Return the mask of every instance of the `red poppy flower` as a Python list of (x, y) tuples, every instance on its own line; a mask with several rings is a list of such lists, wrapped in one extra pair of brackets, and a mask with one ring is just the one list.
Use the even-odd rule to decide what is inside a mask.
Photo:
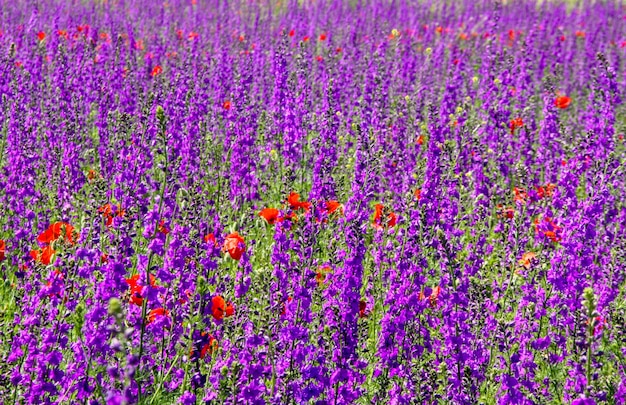
[(162, 308), (157, 308), (152, 310), (151, 310), (147, 317), (148, 321), (148, 323), (150, 323), (157, 319), (157, 317), (164, 316), (168, 316), (170, 312)]
[(288, 35), (291, 37), (293, 37), (295, 34), (295, 30), (293, 29), (291, 30), (290, 31)]
[(281, 312), (281, 316), (287, 315), (286, 314), (286, 310), (287, 304), (293, 301), (293, 299), (290, 295), (287, 299), (287, 301), (283, 303), (282, 311)]
[(300, 195), (299, 194), (295, 192), (291, 192), (288, 197), (287, 202), (289, 203), (290, 207), (292, 210), (303, 209), (307, 212), (309, 212), (311, 206), (311, 202), (303, 202), (299, 201), (300, 197)]
[(547, 217), (540, 221), (538, 217), (533, 221), (535, 229), (535, 234), (541, 233), (547, 238), (551, 240), (552, 242), (557, 243), (562, 240), (561, 231), (562, 233), (562, 228), (557, 225), (551, 218)]
[(234, 315), (235, 311), (233, 304), (230, 302), (228, 302), (226, 306), (225, 313), (226, 317), (229, 317)]
[(207, 339), (207, 341), (202, 347), (200, 351), (200, 358), (203, 359), (205, 358), (207, 353), (211, 355), (218, 349), (219, 345), (217, 340), (210, 335), (209, 336), (206, 332), (202, 332), (202, 337)]
[(417, 189), (414, 191), (414, 195), (415, 197), (418, 201), (421, 200), (421, 189)]
[(553, 194), (553, 192), (556, 187), (556, 185), (551, 183), (547, 183), (547, 184), (543, 186), (539, 186), (535, 188), (536, 192), (540, 199), (542, 199), (545, 197), (551, 197)]
[(436, 306), (437, 302), (437, 299), (440, 294), (442, 290), (441, 287), (437, 286), (435, 287), (434, 287), (430, 295), (426, 297), (423, 291), (423, 290), (419, 292), (418, 298), (420, 301), (425, 299), (428, 298), (429, 302), (431, 306), (432, 307)]
[(162, 219), (159, 223), (158, 227), (158, 231), (165, 235), (166, 235), (170, 232), (168, 228), (165, 225), (165, 221), (163, 220)]
[(522, 255), (522, 256), (518, 263), (519, 264), (527, 269), (529, 269), (531, 266), (532, 261), (536, 258), (536, 254), (533, 252), (527, 252)]
[(55, 234), (52, 226), (49, 226), (48, 228), (37, 237), (37, 241), (41, 243), (50, 243), (56, 240), (60, 235), (61, 234)]
[(514, 196), (514, 201), (522, 203), (525, 203), (528, 196), (525, 190), (521, 188), (515, 187), (513, 189), (515, 195)]
[(344, 205), (339, 202), (335, 200), (328, 200), (330, 201), (326, 201), (325, 206), (326, 204), (326, 211), (328, 215), (329, 215), (339, 210), (339, 211), (342, 215), (344, 211)]
[(205, 243), (211, 243), (215, 245), (217, 245), (216, 239), (213, 233), (208, 233), (210, 234), (205, 235), (203, 239)]
[(318, 268), (316, 274), (315, 279), (318, 285), (318, 287), (323, 285), (326, 279), (326, 275), (330, 273), (332, 273), (332, 269), (330, 266), (326, 265)]
[(4, 240), (0, 240), (0, 261), (4, 260), (5, 258), (5, 253), (6, 245)]
[(214, 296), (212, 299), (212, 314), (215, 319), (219, 320), (223, 319), (225, 311), (225, 306), (226, 304), (224, 299), (220, 296)]
[(264, 219), (268, 224), (273, 225), (277, 222), (280, 222), (279, 215), (279, 210), (278, 210), (274, 208), (266, 208), (262, 210), (261, 210), (258, 215)]
[(222, 296), (217, 295), (212, 298), (212, 315), (216, 320), (220, 320), (224, 318), (224, 316), (229, 317), (234, 315), (234, 307), (231, 302), (226, 303)]
[(432, 292), (429, 298), (431, 306), (435, 307), (434, 306), (438, 303), (437, 302), (438, 297), (442, 291), (441, 287), (439, 286), (435, 286), (437, 287), (434, 287)]
[(514, 218), (515, 211), (513, 208), (507, 207), (502, 206), (504, 205), (498, 204), (496, 208), (497, 208), (497, 214), (499, 218), (503, 218), (512, 219)]
[(367, 316), (366, 310), (367, 306), (366, 302), (364, 300), (360, 300), (359, 303), (359, 318), (363, 318)]
[(105, 223), (107, 227), (112, 225), (113, 220), (115, 216), (122, 217), (124, 216), (125, 212), (125, 210), (123, 210), (117, 209), (116, 213), (112, 212), (114, 207), (109, 203), (107, 203), (98, 209), (98, 210), (103, 216), (105, 220)]
[(325, 41), (327, 39), (327, 35), (324, 33), (323, 33), (319, 36), (319, 40), (321, 41)]
[(583, 31), (576, 31), (575, 33), (576, 37), (580, 38), (584, 38), (586, 37), (586, 33)]
[(397, 222), (397, 218), (396, 214), (391, 210), (386, 216), (387, 219), (386, 224), (382, 224), (381, 222), (383, 215), (383, 211), (385, 211), (385, 208), (383, 204), (375, 204), (375, 211), (374, 218), (372, 224), (376, 229), (382, 229), (386, 225), (387, 227), (391, 227), (395, 226)]
[[(143, 290), (143, 285), (139, 284), (140, 275), (136, 274), (125, 280), (129, 286), (130, 292), (130, 297), (129, 302), (130, 302), (140, 307), (143, 303), (143, 298), (141, 294), (142, 288)], [(155, 287), (156, 285), (156, 279), (154, 275), (150, 274), (150, 286)]]
[(43, 248), (44, 249), (38, 250), (31, 250), (30, 255), (36, 262), (40, 262), (45, 265), (50, 265), (52, 256), (57, 252), (52, 249), (52, 247), (48, 245)]
[(232, 105), (230, 101), (229, 102), (228, 100), (223, 103), (223, 107), (225, 110), (229, 110), (230, 109)]
[(161, 74), (163, 71), (162, 67), (159, 65), (157, 65), (152, 69), (151, 76), (155, 77)]
[(555, 106), (560, 109), (564, 109), (568, 108), (571, 103), (571, 98), (566, 96), (558, 96), (555, 100)]
[(226, 236), (222, 250), (228, 253), (232, 259), (239, 261), (245, 250), (245, 241), (243, 237), (236, 232), (234, 232)]
[(308, 35), (307, 37), (306, 35), (303, 39), (303, 42), (307, 42), (309, 39)]
[(515, 129), (522, 128), (524, 124), (522, 118), (518, 117), (511, 120), (509, 125), (511, 134), (514, 134)]
[(46, 37), (46, 36), (45, 32), (41, 31), (37, 33), (37, 38), (38, 38), (40, 42), (44, 40)]

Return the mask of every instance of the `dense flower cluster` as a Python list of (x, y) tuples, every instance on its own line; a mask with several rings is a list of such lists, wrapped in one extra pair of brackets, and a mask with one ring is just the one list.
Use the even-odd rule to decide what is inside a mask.
[(524, 404), (626, 404), (626, 154), (626, 8), (618, 2), (580, 1), (576, 7), (553, 1), (429, 1), (425, 3), (370, 1), (71, 1), (13, 2), (0, 12), (0, 309), (0, 403), (13, 404)]

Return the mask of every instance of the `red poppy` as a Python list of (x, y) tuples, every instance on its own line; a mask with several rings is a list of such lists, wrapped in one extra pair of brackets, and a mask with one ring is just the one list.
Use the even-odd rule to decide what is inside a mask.
[(326, 210), (329, 215), (339, 210), (342, 215), (344, 211), (344, 205), (335, 200), (330, 200), (325, 203), (326, 207)]
[(37, 237), (37, 241), (44, 243), (50, 243), (55, 241), (61, 236), (63, 226), (65, 229), (65, 241), (70, 244), (74, 244), (73, 237), (74, 227), (67, 223), (59, 221), (51, 225), (43, 232)]
[(374, 218), (372, 224), (376, 229), (382, 229), (384, 225), (388, 227), (394, 227), (397, 222), (397, 217), (395, 213), (391, 210), (386, 216), (387, 220), (386, 224), (382, 224), (381, 225), (381, 220), (383, 216), (383, 211), (385, 211), (385, 208), (383, 204), (375, 204), (375, 211)]
[(555, 106), (560, 109), (564, 109), (568, 108), (571, 103), (571, 98), (566, 96), (558, 96), (555, 100)]
[(533, 252), (527, 252), (523, 254), (521, 258), (518, 262), (519, 264), (527, 269), (531, 268), (532, 261), (536, 258), (536, 254)]
[[(140, 307), (143, 303), (143, 298), (141, 294), (142, 288), (143, 290), (143, 285), (139, 284), (140, 275), (136, 274), (125, 280), (129, 286), (130, 292), (130, 297), (129, 302), (130, 302)], [(154, 275), (150, 274), (150, 286), (155, 287), (156, 285), (156, 279)]]
[(326, 275), (330, 273), (332, 273), (332, 269), (330, 266), (326, 265), (318, 268), (316, 274), (315, 279), (318, 285), (318, 286), (322, 286), (324, 283), (326, 279)]
[(210, 234), (205, 235), (203, 239), (205, 243), (211, 243), (215, 245), (217, 245), (216, 239), (213, 233), (208, 233)]
[(155, 65), (151, 73), (151, 76), (155, 77), (161, 74), (163, 71), (162, 67), (159, 65)]
[(38, 38), (40, 42), (44, 40), (46, 37), (46, 36), (45, 32), (41, 31), (37, 33), (37, 38)]
[(421, 189), (417, 189), (414, 191), (414, 195), (415, 197), (418, 201), (421, 200)]
[(309, 38), (308, 36), (305, 36), (302, 41), (304, 42), (308, 42)]
[(434, 307), (437, 303), (438, 296), (439, 296), (442, 291), (441, 287), (439, 286), (435, 286), (437, 287), (434, 287), (432, 292), (429, 298), (432, 307), (433, 306)]
[(576, 37), (580, 38), (584, 38), (586, 37), (586, 33), (583, 31), (576, 31), (575, 33)]
[(229, 317), (234, 315), (235, 311), (233, 304), (230, 302), (228, 302), (226, 306), (225, 313), (226, 317)]
[(222, 296), (217, 295), (212, 298), (212, 315), (216, 320), (220, 320), (224, 318), (224, 316), (229, 317), (234, 315), (234, 307), (231, 302), (226, 303)]
[(56, 253), (49, 244), (40, 250), (31, 250), (30, 255), (36, 262), (40, 262), (45, 265), (50, 265), (52, 256)]
[(288, 35), (291, 37), (293, 37), (295, 34), (295, 30), (293, 29), (291, 30), (290, 31)]
[(157, 308), (152, 310), (151, 310), (147, 318), (149, 323), (153, 322), (157, 317), (164, 316), (168, 316), (170, 312), (162, 308)]
[(102, 253), (101, 256), (101, 261), (100, 259), (101, 264), (109, 263), (108, 262), (108, 254), (104, 253)]
[(515, 129), (522, 128), (524, 124), (522, 118), (518, 117), (511, 120), (509, 125), (511, 134), (514, 134)]
[(273, 225), (277, 222), (280, 222), (279, 215), (279, 210), (274, 208), (265, 208), (258, 213), (258, 215), (264, 219), (268, 224)]
[(117, 209), (116, 213), (112, 212), (114, 211), (114, 208), (109, 202), (98, 209), (98, 211), (102, 214), (105, 219), (105, 222), (106, 226), (111, 226), (114, 218), (115, 216), (122, 217), (124, 216), (125, 210), (123, 210)]
[(232, 259), (239, 261), (244, 252), (246, 247), (244, 238), (236, 232), (234, 232), (226, 236), (222, 250), (228, 253)]
[(0, 261), (4, 260), (5, 258), (5, 252), (6, 246), (5, 241), (0, 239)]
[(207, 338), (208, 341), (202, 347), (200, 351), (200, 357), (201, 359), (205, 358), (207, 353), (211, 355), (218, 349), (219, 345), (217, 340), (210, 335), (208, 335), (208, 337), (206, 332), (202, 332), (202, 336)]
[(424, 137), (423, 135), (419, 135), (416, 142), (417, 142), (418, 145), (423, 145), (424, 141)]
[(223, 107), (225, 110), (229, 110), (230, 109), (232, 105), (230, 101), (229, 102), (228, 100), (223, 103)]
[(323, 33), (319, 36), (319, 40), (321, 41), (325, 41), (327, 39), (327, 35), (324, 33)]
[(512, 219), (514, 218), (515, 211), (513, 208), (507, 207), (502, 206), (504, 205), (498, 204), (497, 207), (498, 214), (497, 214), (499, 218), (503, 218)]
[(432, 307), (436, 306), (437, 302), (437, 299), (440, 294), (442, 290), (441, 287), (437, 286), (435, 287), (434, 287), (430, 295), (426, 297), (423, 291), (423, 290), (419, 292), (418, 298), (420, 301), (425, 299), (428, 298), (429, 302), (431, 306)]
[[(608, 323), (607, 323), (606, 319), (601, 316), (597, 316), (593, 318), (592, 319), (592, 323), (594, 326), (594, 335), (599, 335), (605, 327), (608, 327)], [(589, 318), (585, 323), (589, 324)]]
[(290, 207), (292, 210), (303, 209), (306, 211), (304, 212), (309, 212), (312, 203), (303, 201), (304, 202), (298, 201), (300, 200), (300, 196), (299, 194), (295, 192), (291, 192), (288, 197), (287, 202), (289, 203)]
[(367, 314), (366, 310), (367, 306), (366, 302), (364, 300), (360, 300), (359, 303), (359, 318), (363, 318), (367, 316)]
[(515, 31), (513, 30), (509, 30), (508, 33), (509, 40), (513, 41), (515, 38)]
[(162, 220), (159, 222), (158, 231), (160, 232), (165, 235), (166, 235), (170, 232), (168, 228), (165, 226), (165, 222), (166, 221)]
[(538, 217), (533, 221), (535, 229), (535, 234), (541, 233), (553, 242), (556, 243), (561, 242), (562, 238), (561, 234), (562, 228), (557, 225), (551, 218), (545, 217), (541, 222)]
[(556, 185), (551, 183), (547, 183), (547, 184), (543, 186), (539, 186), (535, 188), (536, 192), (540, 199), (542, 199), (545, 197), (551, 197), (553, 194), (553, 192), (556, 187)]
[(287, 304), (293, 301), (293, 299), (290, 295), (287, 299), (287, 301), (283, 303), (282, 311), (281, 312), (281, 316), (287, 315), (286, 314), (286, 312)]
[(515, 195), (514, 196), (514, 201), (522, 203), (525, 203), (528, 196), (525, 190), (521, 188), (515, 187), (513, 189)]

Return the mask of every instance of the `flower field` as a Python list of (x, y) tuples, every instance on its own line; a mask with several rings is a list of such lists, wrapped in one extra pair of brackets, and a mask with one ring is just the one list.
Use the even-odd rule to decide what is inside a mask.
[(626, 6), (617, 2), (454, 1), (136, 0), (4, 2), (0, 14), (0, 404), (556, 404), (626, 404)]

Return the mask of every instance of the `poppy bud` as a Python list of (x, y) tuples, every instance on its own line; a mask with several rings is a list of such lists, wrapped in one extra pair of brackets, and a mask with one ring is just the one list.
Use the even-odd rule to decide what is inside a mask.
[(117, 298), (112, 298), (109, 300), (108, 307), (108, 314), (114, 316), (120, 315), (122, 311), (121, 301)]

